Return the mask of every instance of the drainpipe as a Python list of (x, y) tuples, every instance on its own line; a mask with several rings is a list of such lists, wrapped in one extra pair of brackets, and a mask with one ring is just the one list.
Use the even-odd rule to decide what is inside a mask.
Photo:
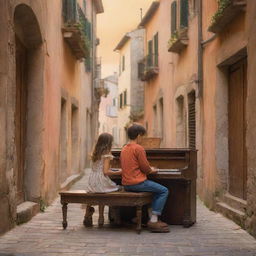
[(202, 98), (203, 96), (203, 47), (202, 42), (203, 38), (202, 33), (202, 0), (198, 0), (198, 64), (198, 86), (198, 98)]

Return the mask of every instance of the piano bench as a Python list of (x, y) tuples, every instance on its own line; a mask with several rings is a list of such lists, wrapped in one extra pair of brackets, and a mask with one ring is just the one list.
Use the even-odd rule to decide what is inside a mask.
[[(148, 192), (139, 192), (141, 193), (121, 191), (106, 193), (88, 193), (83, 190), (72, 190), (70, 191), (66, 191), (60, 192), (60, 199), (62, 206), (63, 220), (62, 225), (63, 223), (63, 229), (67, 229), (67, 205), (70, 203), (77, 203), (91, 205), (89, 206), (95, 205), (99, 205), (99, 218), (98, 222), (100, 227), (104, 225), (104, 205), (113, 206), (136, 206), (137, 224), (136, 230), (139, 235), (141, 231), (141, 227), (142, 207), (144, 205), (151, 204), (152, 198), (152, 194)], [(84, 224), (86, 221), (86, 217), (85, 215)]]

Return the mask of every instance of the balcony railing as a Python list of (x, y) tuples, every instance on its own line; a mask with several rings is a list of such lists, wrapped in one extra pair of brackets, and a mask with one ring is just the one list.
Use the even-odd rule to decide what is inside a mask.
[(94, 86), (95, 94), (98, 99), (101, 99), (99, 98), (103, 96), (106, 97), (108, 95), (109, 91), (107, 87), (106, 88), (104, 79), (101, 79), (98, 78), (94, 79)]
[(183, 28), (178, 31), (175, 31), (172, 35), (168, 42), (168, 50), (169, 52), (180, 53), (183, 49), (187, 47), (188, 43), (188, 30), (187, 28)]
[(222, 31), (240, 12), (245, 10), (247, 2), (247, 0), (218, 0), (218, 9), (217, 11), (212, 18), (211, 24), (207, 31), (209, 31), (214, 33), (218, 33)]
[(159, 73), (158, 60), (158, 55), (154, 54), (149, 54), (142, 60), (138, 63), (138, 74), (139, 78), (143, 81), (146, 81), (151, 79), (155, 77)]
[(83, 11), (77, 3), (77, 0), (63, 0), (63, 12), (64, 24), (62, 30), (64, 39), (68, 44), (72, 51), (74, 55), (77, 59), (81, 59), (86, 58), (90, 56), (91, 38), (91, 25), (85, 16)]

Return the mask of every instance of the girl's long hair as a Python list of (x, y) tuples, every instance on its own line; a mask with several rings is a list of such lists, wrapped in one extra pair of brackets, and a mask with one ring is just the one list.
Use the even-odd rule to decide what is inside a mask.
[(113, 136), (111, 134), (107, 133), (103, 133), (99, 135), (98, 139), (93, 152), (92, 157), (92, 161), (95, 162), (98, 160), (100, 160), (102, 155), (105, 154), (109, 153), (111, 149), (113, 140)]

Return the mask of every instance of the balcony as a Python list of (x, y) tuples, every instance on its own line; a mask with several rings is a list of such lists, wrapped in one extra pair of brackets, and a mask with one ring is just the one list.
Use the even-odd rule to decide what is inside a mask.
[(63, 0), (63, 10), (64, 24), (62, 28), (63, 37), (69, 46), (74, 56), (79, 60), (86, 58), (90, 56), (90, 47), (91, 41), (90, 43), (91, 33), (91, 25), (86, 18), (82, 10), (78, 5), (76, 0)]
[(187, 47), (188, 43), (188, 29), (186, 28), (182, 28), (181, 30), (174, 32), (168, 42), (168, 51), (171, 52), (177, 53), (179, 54), (183, 49)]
[(109, 93), (109, 89), (105, 86), (105, 82), (104, 79), (102, 79), (96, 78), (94, 81), (94, 86), (95, 94), (96, 98), (100, 99), (102, 96), (107, 97), (108, 93)]
[(154, 77), (158, 75), (159, 71), (158, 62), (158, 55), (153, 54), (149, 54), (142, 60), (138, 63), (138, 75), (141, 81), (147, 81), (154, 78)]
[(218, 9), (217, 11), (212, 18), (212, 21), (210, 26), (207, 30), (214, 33), (218, 33), (220, 32), (241, 12), (245, 10), (247, 2), (246, 0), (218, 0)]

